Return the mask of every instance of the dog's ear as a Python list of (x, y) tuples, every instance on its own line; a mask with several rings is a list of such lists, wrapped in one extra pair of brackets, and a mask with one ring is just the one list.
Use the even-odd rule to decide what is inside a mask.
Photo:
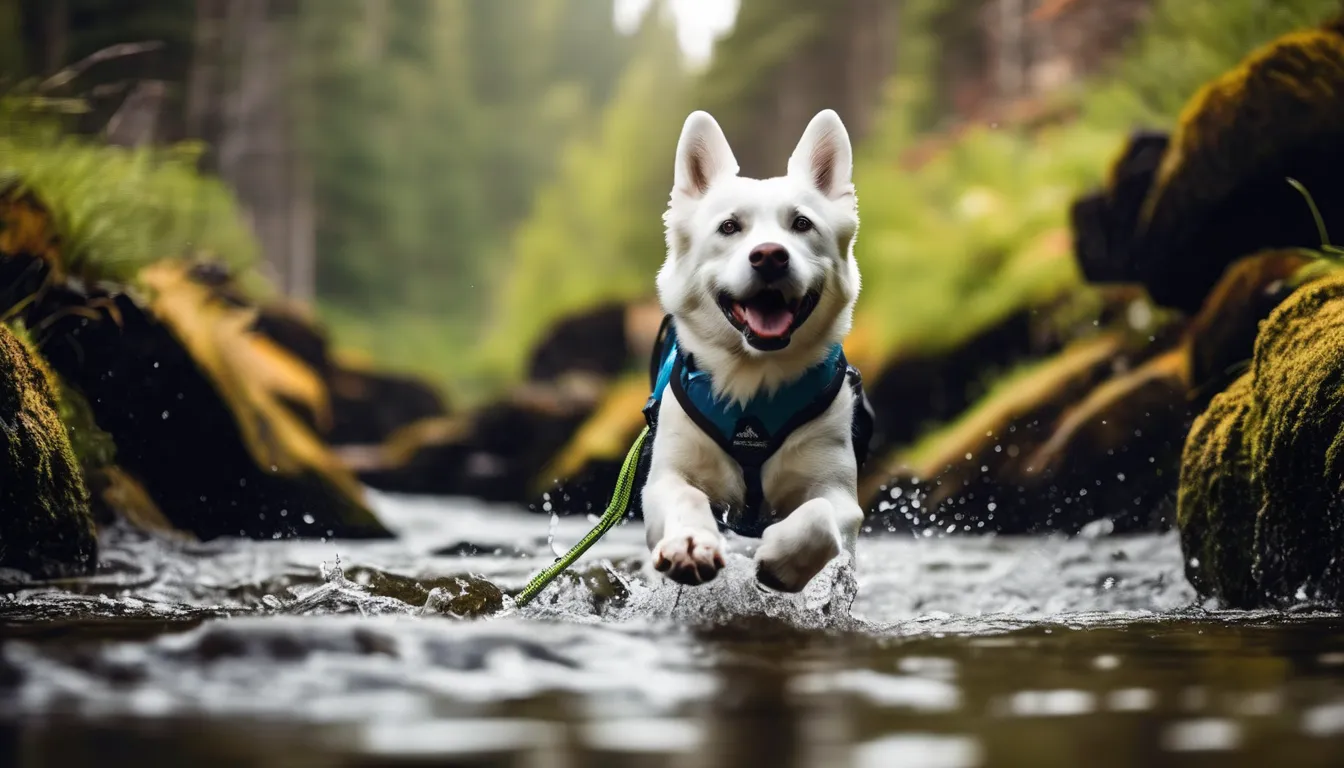
[(735, 175), (738, 171), (738, 165), (722, 130), (714, 118), (704, 111), (694, 111), (686, 120), (678, 143), (674, 176), (674, 189), (693, 198), (702, 197), (715, 180), (721, 177)]
[(811, 120), (788, 162), (788, 174), (812, 184), (830, 199), (837, 199), (853, 193), (852, 176), (852, 148), (846, 128), (835, 111), (828, 109), (820, 112)]

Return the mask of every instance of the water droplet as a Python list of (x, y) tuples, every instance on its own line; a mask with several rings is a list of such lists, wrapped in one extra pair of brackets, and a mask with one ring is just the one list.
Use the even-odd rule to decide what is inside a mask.
[(547, 542), (549, 548), (555, 557), (561, 557), (565, 552), (564, 548), (557, 546), (555, 535), (559, 524), (559, 518), (558, 514), (552, 513), (550, 517), (550, 521), (548, 529)]
[(302, 517), (302, 521), (306, 524), (311, 525), (315, 522), (315, 518), (310, 514), (304, 514)]
[(167, 420), (169, 417), (169, 411), (165, 410), (164, 410), (161, 415), (162, 420)]

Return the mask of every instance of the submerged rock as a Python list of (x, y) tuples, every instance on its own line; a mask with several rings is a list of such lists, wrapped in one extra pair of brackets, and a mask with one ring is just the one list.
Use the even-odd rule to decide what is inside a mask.
[(96, 564), (97, 544), (87, 491), (65, 429), (58, 415), (54, 381), (37, 355), (22, 342), (8, 326), (0, 325), (0, 460), (0, 567), (20, 570), (40, 579), (89, 573)]

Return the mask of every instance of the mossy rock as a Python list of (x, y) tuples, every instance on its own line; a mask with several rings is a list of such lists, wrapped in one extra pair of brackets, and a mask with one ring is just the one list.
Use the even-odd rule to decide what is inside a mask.
[(1256, 521), (1261, 499), (1253, 484), (1250, 456), (1246, 439), (1254, 408), (1251, 377), (1248, 372), (1212, 399), (1207, 409), (1195, 420), (1184, 447), (1177, 505), (1177, 517), (1188, 580), (1201, 594), (1218, 597), (1232, 607), (1249, 607), (1258, 603), (1258, 590), (1252, 577)]
[[(1081, 526), (1064, 500), (1073, 496), (1049, 487), (1036, 488), (1029, 459), (1048, 440), (1058, 420), (1112, 374), (1117, 363), (1142, 352), (1131, 349), (1124, 334), (1111, 332), (1071, 344), (1060, 354), (1007, 377), (957, 419), (922, 439), (911, 448), (878, 460), (860, 484), (860, 496), (866, 499), (870, 518), (890, 530), (936, 527), (952, 532), (1021, 533)], [(920, 506), (900, 512), (901, 502), (913, 489), (921, 493)]]
[(1344, 162), (1344, 38), (1335, 27), (1290, 33), (1251, 54), (1236, 68), (1208, 84), (1188, 104), (1171, 139), (1141, 215), (1131, 271), (1160, 304), (1195, 313), (1225, 268), (1238, 258), (1268, 249), (1319, 246), (1320, 236), (1302, 196), (1285, 182), (1285, 177), (1297, 178), (1310, 190), (1332, 231), (1344, 231), (1344, 187), (1338, 170)]
[(0, 567), (16, 569), (41, 578), (85, 574), (96, 565), (97, 541), (89, 506), (89, 497), (64, 426), (58, 415), (54, 382), (38, 356), (23, 343), (8, 326), (0, 325), (0, 434), (5, 446), (0, 462)]
[(1301, 286), (1262, 323), (1250, 371), (1214, 400), (1192, 429), (1183, 456), (1178, 515), (1190, 579), (1200, 591), (1239, 607), (1280, 604), (1307, 598), (1338, 604), (1344, 599), (1344, 574), (1338, 561), (1344, 546), (1344, 274), (1332, 273)]
[(1289, 599), (1300, 592), (1338, 602), (1344, 595), (1344, 564), (1339, 559), (1344, 550), (1344, 275), (1335, 274), (1306, 285), (1282, 304), (1261, 327), (1252, 368), (1252, 395), (1256, 412), (1248, 440), (1254, 480), (1263, 496), (1256, 542), (1257, 551), (1256, 574), (1262, 593)]
[(1144, 131), (1132, 135), (1112, 165), (1104, 188), (1078, 199), (1070, 209), (1070, 218), (1074, 241), (1074, 253), (1084, 278), (1091, 283), (1133, 282), (1137, 280), (1132, 250), (1144, 202), (1152, 188), (1164, 155), (1170, 143), (1170, 134)]
[(117, 465), (139, 484), (174, 527), (203, 539), (225, 536), (381, 537), (390, 535), (365, 504), (363, 489), (296, 412), (295, 403), (316, 413), (328, 407), (322, 379), (299, 359), (253, 329), (256, 310), (221, 296), (183, 264), (164, 261), (143, 271), (136, 295), (81, 292), (54, 286), (30, 312), (45, 322), (42, 352), (62, 378), (83, 393), (99, 426), (115, 440)]
[(1229, 266), (1191, 323), (1187, 333), (1190, 362), (1190, 381), (1193, 388), (1211, 396), (1239, 375), (1251, 358), (1261, 322), (1308, 277), (1306, 266), (1313, 263), (1312, 257), (1299, 250), (1274, 250), (1242, 258)]
[(1111, 519), (1117, 532), (1166, 528), (1171, 522), (1173, 503), (1178, 486), (1180, 454), (1192, 419), (1186, 350), (1179, 346), (1099, 385), (1054, 424), (1048, 438), (1028, 460), (1023, 486), (1053, 504), (1059, 527), (1069, 531), (1098, 518)]

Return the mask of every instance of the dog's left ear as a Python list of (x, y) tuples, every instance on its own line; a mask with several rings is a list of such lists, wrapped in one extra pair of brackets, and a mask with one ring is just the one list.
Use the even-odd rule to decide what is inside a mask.
[(837, 199), (853, 193), (852, 176), (852, 148), (846, 128), (835, 111), (828, 109), (820, 112), (811, 120), (788, 162), (788, 175), (807, 180), (830, 199)]

